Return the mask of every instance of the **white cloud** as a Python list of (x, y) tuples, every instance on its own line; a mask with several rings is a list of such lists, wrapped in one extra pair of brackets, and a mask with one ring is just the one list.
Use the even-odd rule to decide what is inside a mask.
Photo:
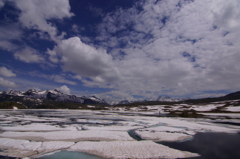
[(47, 52), (46, 53), (50, 55), (49, 58), (50, 61), (54, 63), (58, 63), (59, 62), (56, 52), (53, 50), (47, 49)]
[(1, 30), (0, 35), (0, 39), (3, 40), (9, 40), (16, 39), (20, 39), (21, 35), (22, 35), (22, 31), (20, 30), (19, 26), (15, 24), (12, 24), (7, 26), (1, 25), (0, 28)]
[[(239, 90), (240, 70), (239, 64), (240, 56), (240, 32), (239, 28), (240, 24), (240, 0), (234, 0), (227, 1), (223, 0), (199, 0), (191, 1), (179, 0), (157, 1), (153, 0), (143, 1), (137, 1), (133, 7), (126, 9), (119, 8), (103, 17), (102, 23), (97, 26), (97, 30), (98, 36), (94, 39), (89, 40), (89, 37), (74, 37), (64, 40), (51, 20), (58, 19), (62, 20), (71, 17), (69, 2), (60, 0), (50, 1), (45, 0), (41, 1), (19, 0), (15, 2), (21, 11), (19, 19), (23, 26), (39, 30), (43, 35), (46, 31), (51, 39), (58, 43), (52, 50), (48, 49), (49, 60), (55, 65), (60, 64), (64, 72), (71, 72), (75, 74), (68, 78), (63, 75), (52, 76), (49, 78), (57, 82), (75, 85), (76, 82), (69, 80), (70, 78), (77, 79), (83, 82), (85, 86), (111, 88), (118, 91), (113, 91), (103, 94), (108, 96), (111, 100), (123, 98), (126, 99), (133, 99), (132, 95), (138, 95), (155, 99), (158, 95), (165, 94), (176, 96), (193, 95), (197, 96), (202, 92), (207, 91), (228, 90), (232, 91)], [(45, 59), (35, 50), (28, 47), (13, 54), (16, 58), (28, 63), (33, 62), (41, 62)], [(8, 41), (18, 38), (22, 34), (17, 30), (15, 34), (5, 32), (13, 38), (8, 38), (4, 33), (0, 33), (0, 37), (6, 37), (0, 44), (2, 48), (11, 48), (12, 43)], [(79, 33), (80, 29), (77, 25), (72, 25), (72, 29)]]
[(96, 39), (97, 45), (83, 43), (79, 37), (74, 37), (63, 40), (56, 45), (53, 50), (48, 50), (49, 58), (52, 62), (61, 64), (64, 71), (68, 71), (76, 74), (76, 78), (82, 81), (86, 87), (99, 87), (112, 88), (119, 91), (113, 91), (101, 94), (107, 96), (108, 100), (117, 101), (121, 98), (135, 100), (131, 95), (138, 95), (143, 96), (148, 99), (156, 99), (158, 95), (165, 94), (172, 96), (181, 96), (198, 94), (207, 90), (217, 91), (218, 90), (235, 90), (240, 89), (239, 81), (240, 79), (238, 63), (240, 59), (240, 30), (236, 28), (240, 23), (238, 7), (240, 3), (236, 0), (229, 1), (219, 0), (218, 2), (210, 0), (182, 1), (150, 1), (138, 2), (132, 8), (126, 9), (118, 9), (111, 13), (107, 14), (97, 28), (99, 35)]
[(97, 49), (84, 43), (77, 37), (73, 37), (66, 40), (64, 40), (56, 46), (55, 46), (53, 51), (51, 52), (56, 52), (61, 58), (62, 67), (64, 71), (69, 71), (75, 73), (80, 76), (91, 78), (94, 81), (99, 83), (103, 83), (105, 84), (112, 81), (117, 80), (117, 74), (115, 70), (112, 65), (113, 65), (112, 61), (111, 56), (107, 54), (105, 50), (101, 49)]
[(88, 8), (90, 12), (91, 12), (93, 16), (98, 17), (102, 16), (103, 14), (103, 13), (102, 9), (95, 6), (90, 5), (90, 7)]
[(32, 78), (18, 78), (20, 77), (11, 79), (11, 81), (20, 84), (18, 85), (19, 87), (17, 88), (25, 91), (29, 89), (36, 88), (40, 88), (42, 90), (47, 90), (56, 89), (54, 88), (58, 87), (58, 85), (54, 83), (47, 83), (42, 80), (32, 80)]
[(76, 33), (79, 33), (79, 27), (75, 24), (73, 24), (72, 27), (72, 31)]
[(0, 87), (14, 88), (17, 87), (16, 83), (6, 80), (0, 77)]
[(52, 75), (50, 78), (54, 80), (56, 82), (60, 83), (64, 83), (72, 85), (76, 85), (76, 82), (71, 81), (67, 79), (60, 75)]
[(72, 78), (77, 79), (81, 81), (82, 79), (82, 77), (78, 75), (77, 75)]
[(224, 3), (221, 1), (217, 3), (212, 3), (213, 12), (215, 17), (215, 24), (218, 26), (225, 27), (223, 28), (230, 29), (238, 29), (240, 24), (240, 13), (239, 9), (235, 9), (240, 7), (240, 2), (236, 0), (232, 0)]
[(8, 51), (13, 51), (17, 49), (18, 47), (17, 45), (12, 42), (12, 40), (20, 40), (21, 38), (22, 32), (19, 27), (19, 26), (15, 24), (10, 24), (12, 25), (5, 26), (1, 25), (0, 28), (1, 32), (0, 33), (0, 48)]
[(3, 67), (0, 67), (0, 75), (7, 77), (14, 77), (17, 75), (10, 70), (5, 67), (1, 66)]
[(4, 40), (1, 41), (0, 42), (0, 48), (4, 50), (11, 51), (13, 51), (17, 49), (19, 47), (14, 44), (8, 41)]
[[(50, 74), (52, 75), (42, 74), (43, 73), (36, 71), (32, 71), (34, 72), (28, 72), (27, 74), (31, 75), (32, 76), (37, 77), (44, 78), (48, 80), (52, 80), (58, 83), (63, 83), (72, 85), (76, 85), (76, 82), (72, 81), (68, 79), (68, 75), (64, 74)], [(71, 75), (70, 78), (72, 78)]]
[(116, 104), (121, 101), (124, 100), (132, 101), (136, 101), (137, 100), (133, 97), (132, 96), (130, 93), (119, 91), (108, 91), (110, 92), (106, 92), (97, 94), (95, 95), (97, 96), (101, 99), (103, 99), (111, 104)]
[(80, 33), (80, 32), (85, 30), (85, 28), (77, 25), (75, 24), (73, 24), (72, 27), (72, 31), (76, 33)]
[(221, 93), (202, 93), (202, 92), (199, 94), (197, 94), (192, 97), (193, 98), (203, 98), (216, 97), (221, 97), (227, 94)]
[(44, 58), (35, 50), (34, 49), (29, 47), (26, 47), (20, 51), (15, 52), (14, 55), (15, 58), (27, 63), (38, 63), (43, 62)]
[(59, 88), (56, 89), (58, 90), (65, 94), (70, 94), (70, 89), (65, 85), (64, 85)]
[(43, 32), (47, 32), (49, 35), (51, 40), (57, 41), (62, 38), (63, 34), (59, 36), (59, 34), (56, 27), (50, 22), (46, 20), (59, 19), (68, 18), (74, 15), (70, 12), (70, 8), (69, 1), (67, 0), (50, 0), (52, 1), (44, 0), (39, 1), (25, 0), (18, 0), (16, 1), (12, 1), (15, 2), (17, 7), (21, 10), (21, 13), (19, 19), (20, 21), (23, 25), (24, 26), (28, 28), (32, 28), (37, 29)]
[[(167, 94), (175, 96), (191, 95), (208, 90), (229, 90), (234, 91), (240, 89), (239, 81), (240, 77), (239, 73), (240, 69), (238, 62), (240, 59), (240, 32), (239, 28), (240, 24), (240, 1), (236, 0), (226, 1), (222, 0), (216, 1), (212, 0), (178, 1), (149, 1), (139, 3), (128, 9), (119, 9), (105, 16), (102, 23), (98, 27), (99, 36), (96, 39), (99, 45), (106, 48), (113, 47), (108, 53), (114, 58), (112, 67), (116, 69), (120, 78), (105, 87), (114, 88), (126, 93), (141, 95), (148, 97), (148, 94)], [(93, 86), (97, 81), (83, 81), (89, 86)], [(142, 10), (137, 9), (142, 7)]]

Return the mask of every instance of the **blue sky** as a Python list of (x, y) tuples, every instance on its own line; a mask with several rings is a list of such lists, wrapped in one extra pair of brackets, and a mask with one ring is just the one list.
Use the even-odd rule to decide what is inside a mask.
[(0, 1), (0, 90), (7, 90), (11, 89), (24, 90), (36, 88), (41, 90), (50, 89), (58, 89), (68, 94), (85, 95), (95, 95), (110, 102), (124, 100), (156, 99), (161, 95), (168, 95), (172, 97), (186, 97), (197, 98), (223, 95), (227, 93), (240, 90), (240, 9), (240, 0), (124, 0), (0, 0)]

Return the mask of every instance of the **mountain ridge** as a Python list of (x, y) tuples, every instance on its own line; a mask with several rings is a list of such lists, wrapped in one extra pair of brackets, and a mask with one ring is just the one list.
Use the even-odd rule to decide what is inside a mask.
[[(95, 96), (90, 96), (88, 97), (84, 96), (80, 96), (65, 94), (57, 89), (51, 90), (46, 90), (42, 91), (34, 89), (30, 89), (26, 91), (11, 90), (9, 91), (0, 91), (0, 102), (16, 102), (22, 104), (28, 108), (33, 109), (42, 109), (49, 108), (54, 109), (59, 108), (60, 104), (62, 106), (60, 108), (69, 108), (69, 107), (74, 109), (83, 108), (87, 105), (99, 105), (99, 108), (104, 105), (105, 106), (109, 105), (104, 99), (100, 99)], [(174, 104), (181, 103), (195, 104), (204, 103), (209, 103), (214, 102), (240, 99), (240, 91), (234, 92), (221, 97), (204, 98), (196, 99), (188, 99), (172, 98), (168, 96), (159, 96), (156, 101), (132, 101), (124, 100), (115, 105), (156, 105), (167, 104), (176, 103)]]
[(13, 101), (18, 102), (23, 104), (29, 108), (38, 108), (43, 106), (44, 105), (55, 102), (62, 103), (71, 103), (83, 105), (91, 104), (98, 105), (107, 105), (109, 104), (105, 101), (94, 96), (88, 96), (90, 97), (83, 96), (79, 97), (75, 95), (71, 95), (65, 94), (60, 91), (56, 89), (52, 90), (47, 90), (41, 91), (34, 89), (30, 89), (26, 91), (21, 91), (13, 90), (0, 92), (0, 102), (11, 101)]

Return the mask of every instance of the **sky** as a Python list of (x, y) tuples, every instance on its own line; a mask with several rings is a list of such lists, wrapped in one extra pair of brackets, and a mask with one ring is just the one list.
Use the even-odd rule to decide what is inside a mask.
[(123, 100), (156, 100), (158, 96), (167, 95), (171, 97), (182, 97), (198, 98), (219, 96), (240, 90), (240, 0), (105, 0), (0, 0), (0, 90), (26, 90), (34, 88), (39, 90), (56, 89), (68, 94), (83, 95), (94, 95), (109, 102), (115, 102)]

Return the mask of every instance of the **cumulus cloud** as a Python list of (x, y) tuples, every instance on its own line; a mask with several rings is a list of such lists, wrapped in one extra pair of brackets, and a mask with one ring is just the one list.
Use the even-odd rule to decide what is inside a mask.
[(238, 63), (240, 56), (240, 30), (238, 29), (240, 24), (239, 8), (240, 2), (236, 0), (228, 1), (220, 0), (217, 2), (212, 0), (180, 1), (158, 1), (150, 0), (148, 1), (138, 1), (131, 8), (125, 9), (119, 8), (103, 17), (102, 23), (98, 25), (96, 30), (98, 35), (95, 39), (91, 39), (96, 43), (84, 42), (78, 37), (74, 37), (60, 41), (53, 49), (47, 51), (50, 61), (61, 64), (62, 69), (76, 74), (74, 78), (82, 81), (85, 86), (94, 87), (94, 86), (110, 88), (118, 90), (117, 92), (113, 91), (106, 94), (112, 101), (118, 95), (126, 99), (132, 99), (131, 95), (139, 95), (149, 99), (156, 99), (158, 95), (165, 94), (173, 96), (180, 96), (198, 94), (207, 90), (217, 91), (218, 90), (230, 90), (234, 91), (240, 89), (239, 81), (240, 79)]
[(0, 86), (3, 87), (9, 88), (13, 88), (17, 87), (16, 83), (6, 80), (0, 77)]
[[(180, 0), (156, 1), (157, 0), (137, 1), (131, 8), (118, 8), (114, 11), (104, 15), (99, 12), (99, 15), (103, 18), (101, 23), (96, 26), (96, 30), (97, 36), (94, 38), (83, 36), (64, 39), (57, 30), (51, 20), (69, 18), (74, 15), (70, 11), (69, 1), (56, 0), (50, 1), (45, 0), (41, 1), (27, 1), (19, 0), (14, 2), (21, 11), (19, 19), (23, 26), (30, 29), (36, 29), (42, 33), (46, 32), (56, 43), (55, 47), (46, 51), (50, 61), (56, 65), (60, 65), (64, 72), (71, 72), (71, 78), (80, 80), (85, 86), (111, 88), (115, 90), (101, 95), (106, 95), (108, 99), (121, 99), (117, 97), (132, 100), (132, 95), (138, 95), (150, 99), (155, 99), (158, 95), (165, 94), (173, 96), (197, 96), (207, 90), (215, 91), (222, 90), (226, 90), (235, 91), (240, 89), (239, 81), (240, 77), (239, 71), (240, 49), (240, 4), (239, 0), (232, 0), (228, 1), (222, 0), (194, 0), (196, 1)], [(44, 61), (44, 58), (35, 50), (27, 47), (21, 51), (15, 52), (14, 57), (28, 63)], [(74, 85), (78, 83), (76, 83), (61, 75), (49, 77), (56, 82)], [(5, 48), (10, 48), (12, 43), (8, 43), (10, 39), (15, 39), (22, 34), (16, 31), (16, 37), (10, 38), (0, 43), (0, 47)], [(71, 29), (80, 35), (80, 27), (74, 24)], [(5, 33), (0, 33), (0, 37), (6, 37)]]
[(16, 0), (18, 1), (13, 1), (15, 2), (17, 7), (21, 10), (21, 13), (19, 17), (20, 22), (26, 27), (30, 29), (35, 29), (39, 30), (43, 32), (47, 32), (50, 37), (51, 40), (57, 41), (62, 38), (63, 35), (64, 37), (64, 32), (62, 35), (58, 35), (61, 33), (58, 33), (57, 28), (50, 22), (47, 20), (58, 19), (68, 18), (74, 15), (70, 12), (70, 8), (69, 1), (67, 0), (50, 0), (52, 1), (44, 0), (39, 1), (25, 0)]
[(60, 58), (60, 62), (64, 71), (68, 71), (78, 74), (76, 75), (87, 77), (94, 81), (98, 83), (103, 83), (105, 84), (110, 82), (116, 80), (117, 76), (117, 74), (113, 66), (112, 60), (111, 56), (107, 54), (105, 50), (99, 48), (99, 49), (93, 47), (82, 42), (79, 37), (74, 37), (64, 40), (56, 46), (55, 45), (54, 50), (48, 52), (53, 52), (57, 53)]
[[(156, 1), (152, 0), (137, 2), (132, 8), (126, 9), (119, 9), (106, 15), (98, 27), (99, 36), (95, 39), (98, 45), (109, 50), (108, 54), (112, 56), (114, 67), (121, 76), (118, 81), (107, 86), (108, 87), (115, 88), (126, 93), (142, 95), (146, 97), (155, 96), (158, 94), (168, 94), (174, 96), (191, 95), (208, 90), (229, 90), (234, 91), (240, 89), (239, 81), (240, 79), (238, 63), (240, 56), (240, 47), (239, 43), (240, 39), (240, 30), (238, 29), (240, 24), (239, 8), (240, 2), (237, 0), (226, 1), (222, 0), (216, 1), (210, 0), (180, 1)], [(94, 81), (85, 81), (88, 86), (94, 86)]]
[(124, 100), (132, 101), (136, 101), (138, 99), (136, 99), (129, 93), (121, 91), (108, 91), (110, 92), (106, 92), (97, 94), (97, 95), (100, 99), (104, 99), (104, 100), (109, 102), (109, 104), (116, 104), (121, 101)]
[(0, 75), (7, 77), (14, 77), (17, 75), (10, 70), (5, 67), (1, 66), (3, 67), (0, 67)]
[(27, 63), (38, 63), (43, 62), (44, 58), (34, 49), (29, 47), (26, 47), (20, 51), (15, 52), (14, 55), (15, 58)]
[(65, 94), (70, 94), (70, 89), (65, 85), (64, 85), (59, 88), (56, 89), (58, 90)]

